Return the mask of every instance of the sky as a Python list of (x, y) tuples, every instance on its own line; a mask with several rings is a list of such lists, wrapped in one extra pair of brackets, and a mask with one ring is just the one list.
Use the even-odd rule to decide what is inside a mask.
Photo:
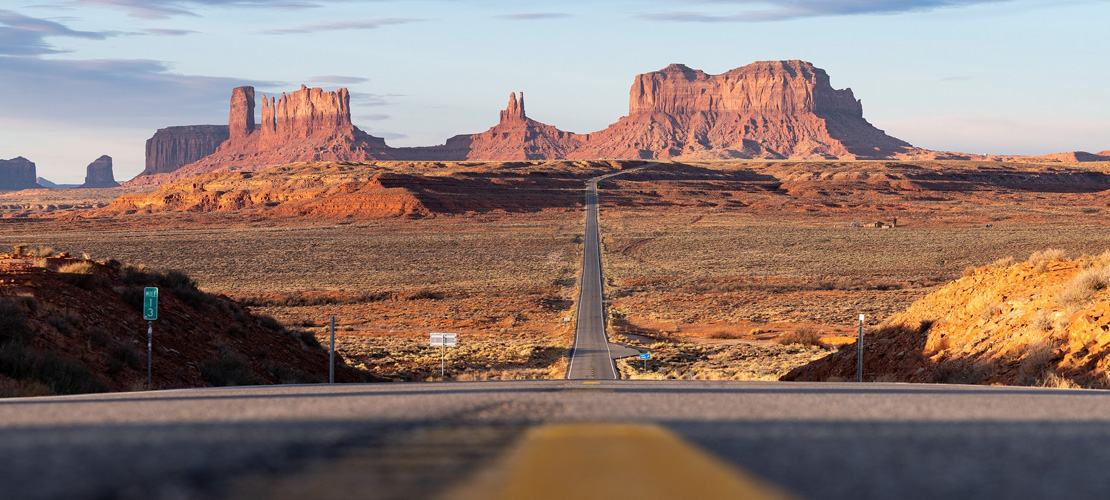
[(1110, 1), (1094, 0), (566, 0), (558, 2), (494, 0), (2, 0), (0, 16), (0, 160), (21, 156), (36, 162), (40, 176), (57, 183), (83, 183), (86, 165), (103, 154), (113, 156), (117, 180), (130, 179), (144, 168), (145, 142), (159, 127), (226, 123), (231, 88), (247, 84), (268, 95), (307, 86), (351, 90), (353, 123), (395, 147), (442, 144), (451, 135), (481, 132), (495, 125), (511, 91), (526, 92), (528, 117), (581, 134), (603, 129), (628, 112), (628, 92), (634, 77), (679, 62), (715, 75), (760, 60), (803, 59), (827, 71), (835, 88), (852, 88), (870, 122), (894, 136), (926, 149), (972, 153), (1021, 154), (1110, 150), (1110, 38), (1105, 31)]

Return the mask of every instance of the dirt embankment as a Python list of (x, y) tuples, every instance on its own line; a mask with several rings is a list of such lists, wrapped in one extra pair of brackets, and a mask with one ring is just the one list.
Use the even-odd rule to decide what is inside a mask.
[[(967, 269), (965, 276), (932, 293), (868, 333), (864, 340), (864, 372), (866, 380), (1017, 385), (1043, 385), (1063, 387), (1110, 387), (1107, 371), (1110, 359), (1110, 251), (1098, 257), (1084, 256), (1069, 261), (1061, 251), (1048, 250), (1036, 253), (1023, 263), (1004, 258), (990, 266)], [(830, 380), (855, 378), (856, 366), (856, 344), (848, 344), (832, 355), (790, 372), (782, 380)]]
[[(101, 263), (44, 250), (30, 252), (20, 247), (15, 254), (0, 255), (0, 396), (21, 396), (135, 390), (144, 388), (147, 372), (147, 324), (141, 311), (145, 286), (159, 287), (159, 319), (153, 322), (153, 387), (160, 388), (323, 382), (328, 378), (328, 357), (311, 334), (287, 329), (271, 317), (257, 316), (229, 298), (201, 292), (190, 278), (179, 272), (154, 272), (113, 262)], [(336, 381), (355, 382), (363, 376), (340, 361)]]

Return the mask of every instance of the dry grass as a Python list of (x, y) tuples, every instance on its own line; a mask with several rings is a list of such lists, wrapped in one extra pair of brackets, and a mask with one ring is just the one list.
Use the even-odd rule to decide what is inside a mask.
[(1082, 387), (1079, 384), (1072, 380), (1061, 376), (1055, 373), (1047, 373), (1035, 386), (1042, 387), (1064, 389), (1077, 389)]
[[(1027, 224), (985, 231), (975, 227), (907, 227), (896, 230), (856, 230), (835, 226), (823, 220), (769, 222), (727, 212), (692, 213), (605, 208), (601, 216), (609, 296), (615, 298), (613, 307), (637, 325), (666, 325), (671, 330), (695, 331), (702, 325), (734, 324), (744, 332), (757, 325), (782, 323), (826, 325), (826, 329), (850, 330), (855, 317), (864, 312), (869, 321), (881, 322), (951, 280), (959, 277), (965, 268), (1000, 259), (1005, 264), (1007, 254), (1042, 250), (1045, 240), (1066, 243), (1069, 252), (1101, 252), (1110, 245), (1110, 233), (1065, 225)], [(1037, 252), (1043, 264), (1062, 256), (1062, 251)]]
[(59, 266), (57, 272), (64, 274), (91, 275), (95, 273), (96, 268), (93, 263), (86, 261), (79, 261), (75, 262), (72, 262)]
[(1046, 249), (1033, 252), (1027, 262), (1034, 265), (1034, 271), (1040, 273), (1046, 271), (1049, 264), (1067, 259), (1067, 254), (1063, 250), (1057, 249)]
[(1057, 297), (1058, 304), (1065, 309), (1074, 309), (1089, 303), (1096, 293), (1105, 289), (1110, 285), (1110, 264), (1099, 264), (1082, 271), (1068, 283), (1064, 287)]
[(823, 346), (820, 335), (814, 327), (802, 326), (780, 335), (776, 341), (781, 345)]
[(639, 360), (630, 358), (617, 361), (622, 378), (662, 380), (668, 379), (691, 380), (757, 380), (768, 381), (777, 380), (792, 369), (829, 354), (831, 350), (819, 347), (796, 345), (783, 346), (774, 344), (763, 346), (740, 343), (729, 345), (710, 345), (682, 342), (656, 342), (649, 346), (653, 353), (653, 359), (645, 364)]
[[(447, 380), (508, 380), (561, 379), (566, 374), (568, 349), (566, 339), (560, 336), (538, 338), (531, 335), (493, 335), (459, 334), (457, 347), (443, 350), (437, 347), (430, 347), (428, 336), (396, 335), (337, 335), (337, 350), (351, 366), (361, 368), (382, 377), (399, 381), (424, 381), (439, 380), (441, 356), (445, 359)], [(317, 338), (322, 342), (327, 342), (321, 333)]]

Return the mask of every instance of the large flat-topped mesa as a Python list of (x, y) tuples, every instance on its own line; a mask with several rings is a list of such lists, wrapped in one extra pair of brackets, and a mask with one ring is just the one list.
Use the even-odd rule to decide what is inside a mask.
[(588, 140), (572, 157), (657, 158), (763, 158), (832, 159), (887, 158), (926, 153), (884, 133), (863, 119), (862, 106), (849, 89), (839, 90), (833, 88), (825, 71), (805, 61), (769, 61), (758, 62), (714, 76), (676, 63), (661, 70), (636, 76), (630, 91), (628, 115), (606, 129), (589, 135)]
[(836, 90), (831, 87), (827, 72), (802, 61), (770, 61), (755, 63), (717, 75), (709, 75), (699, 70), (694, 70), (680, 64), (672, 64), (662, 70), (637, 76), (630, 91), (629, 114), (660, 112), (676, 115), (686, 115), (701, 112), (722, 113), (781, 113), (785, 114), (841, 112), (862, 117), (862, 105), (853, 96), (851, 89)]
[(17, 190), (38, 188), (42, 187), (37, 182), (36, 165), (29, 160), (20, 156), (9, 160), (4, 160), (0, 159), (0, 190)]

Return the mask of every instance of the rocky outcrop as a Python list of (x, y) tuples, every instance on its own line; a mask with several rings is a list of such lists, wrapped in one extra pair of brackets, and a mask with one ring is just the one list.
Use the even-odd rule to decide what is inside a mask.
[(105, 188), (118, 187), (120, 184), (114, 180), (112, 157), (106, 155), (102, 155), (87, 166), (87, 172), (84, 183), (79, 187), (84, 188)]
[(826, 72), (805, 61), (757, 62), (719, 75), (712, 75), (677, 64), (635, 78), (630, 92), (629, 114), (604, 130), (588, 134), (569, 133), (526, 117), (523, 99), (511, 94), (508, 107), (500, 113), (500, 124), (481, 134), (456, 136), (440, 147), (397, 150), (396, 155), (415, 160), (425, 156), (435, 159), (508, 160), (578, 158), (660, 159), (665, 158), (714, 159), (724, 158), (819, 159), (930, 158), (936, 154), (916, 148), (877, 129), (863, 118), (862, 106), (850, 89), (832, 89)]
[(249, 86), (244, 86), (233, 89), (231, 100), (229, 115), (229, 139), (237, 142), (245, 140), (256, 129), (255, 122), (255, 99), (254, 88)]
[(36, 181), (36, 167), (34, 163), (22, 157), (18, 157), (8, 160), (0, 160), (0, 190), (16, 190), (40, 188), (41, 186)]
[(179, 126), (160, 129), (146, 142), (146, 167), (137, 177), (148, 176), (172, 172), (187, 164), (197, 161), (215, 152), (220, 145), (229, 139), (229, 127), (221, 125), (196, 125), (194, 126)]
[(395, 158), (383, 139), (371, 136), (353, 126), (350, 119), (349, 92), (345, 89), (329, 92), (302, 85), (300, 90), (277, 97), (262, 96), (261, 119), (256, 127), (254, 119), (255, 93), (254, 87), (239, 87), (233, 90), (229, 115), (228, 138), (212, 153), (168, 174), (135, 177), (128, 185), (160, 184), (202, 173), (228, 171), (253, 171), (269, 166), (305, 161), (363, 161)]
[(480, 134), (457, 136), (449, 139), (444, 146), (431, 148), (402, 148), (397, 151), (397, 156), (418, 160), (424, 155), (431, 154), (434, 159), (451, 160), (474, 160), (507, 161), (554, 159), (564, 158), (581, 146), (582, 142), (579, 136), (533, 120), (526, 116), (523, 91), (519, 98), (512, 92), (506, 109), (501, 111), (499, 124)]
[[(1097, 257), (1084, 256), (1074, 260), (1065, 259), (1061, 251), (1036, 252), (1025, 262), (1000, 261), (990, 266), (967, 269), (964, 277), (946, 285), (918, 301), (865, 335), (864, 379), (897, 382), (923, 382), (1108, 387), (1106, 373), (1110, 366), (1110, 295), (1104, 287), (1110, 276), (1110, 253)], [(850, 343), (832, 355), (792, 371), (782, 379), (811, 381), (855, 377), (857, 348)]]
[(1043, 158), (1050, 161), (1071, 162), (1089, 162), (1110, 161), (1110, 152), (1102, 152), (1095, 154), (1083, 151), (1074, 151), (1076, 152), (1057, 153), (1034, 158)]
[[(715, 76), (677, 64), (635, 78), (629, 95), (629, 114), (604, 130), (588, 134), (574, 134), (531, 119), (526, 114), (523, 95), (511, 94), (507, 107), (501, 111), (499, 123), (483, 133), (454, 136), (439, 146), (390, 149), (382, 139), (368, 135), (352, 124), (348, 90), (327, 91), (302, 85), (300, 90), (277, 97), (262, 96), (259, 123), (255, 124), (255, 90), (251, 87), (238, 87), (232, 93), (229, 116), (228, 139), (213, 152), (169, 176), (137, 178), (130, 184), (161, 183), (205, 172), (248, 170), (301, 161), (425, 160), (430, 161), (471, 160), (509, 161), (547, 159), (650, 159), (673, 158), (704, 159), (749, 158), (786, 159), (885, 159), (936, 158), (940, 154), (916, 148), (877, 129), (863, 118), (862, 106), (850, 89), (834, 90), (825, 71), (803, 61), (772, 61), (755, 63)], [(144, 174), (170, 172), (167, 168), (151, 169), (148, 153), (148, 169)]]
[(924, 152), (871, 126), (863, 117), (861, 104), (849, 89), (832, 89), (826, 72), (805, 61), (756, 62), (716, 76), (676, 64), (659, 71), (637, 76), (630, 91), (629, 114), (605, 130), (589, 135), (584, 147), (574, 152), (572, 157), (661, 158), (752, 158), (833, 159), (888, 158)]

